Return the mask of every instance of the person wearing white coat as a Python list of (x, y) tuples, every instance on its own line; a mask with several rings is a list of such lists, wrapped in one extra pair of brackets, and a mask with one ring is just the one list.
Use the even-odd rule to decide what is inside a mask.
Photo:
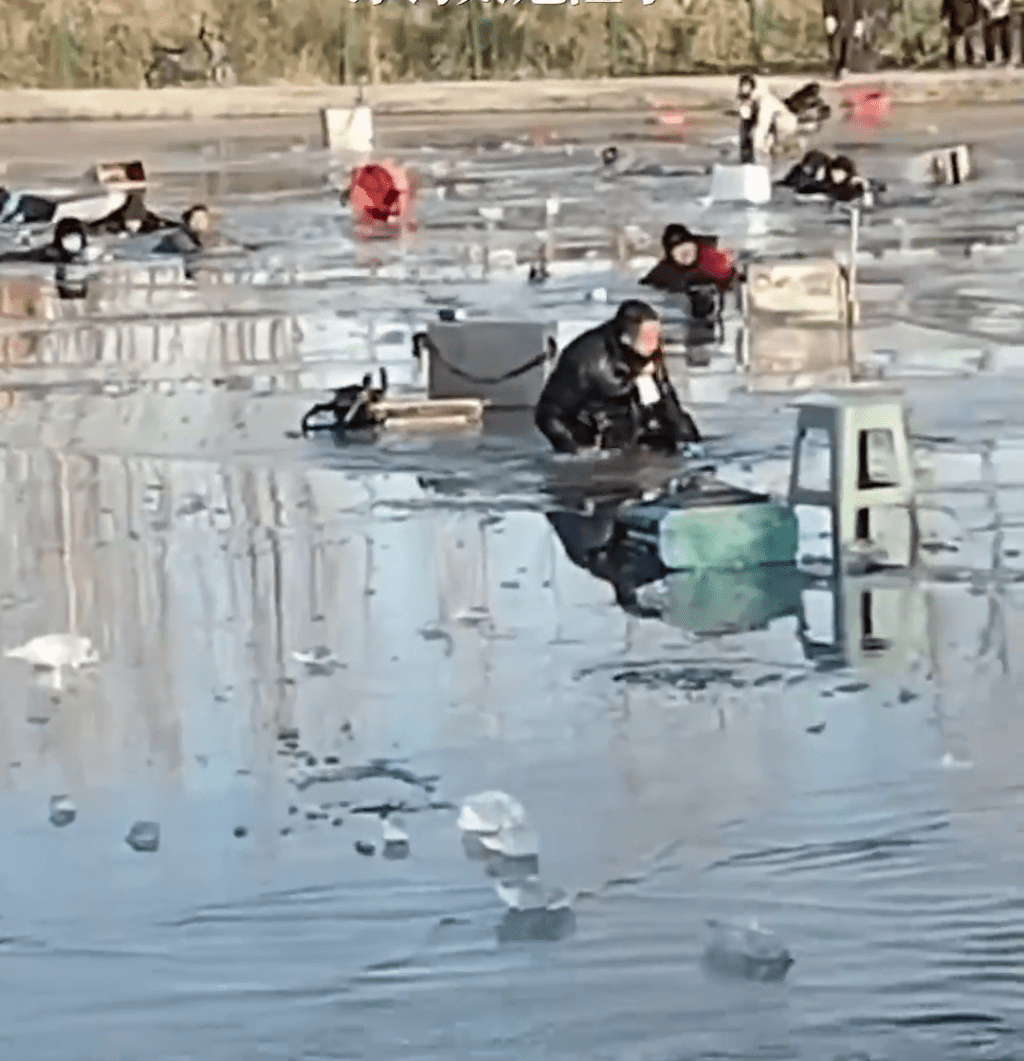
[(740, 76), (738, 92), (740, 123), (740, 143), (741, 163), (748, 164), (768, 162), (780, 141), (795, 137), (799, 131), (799, 118), (764, 84), (758, 84), (750, 74)]

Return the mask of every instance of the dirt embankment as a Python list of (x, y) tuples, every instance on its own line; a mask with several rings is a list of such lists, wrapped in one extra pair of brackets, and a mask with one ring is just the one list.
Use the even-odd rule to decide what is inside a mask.
[[(733, 93), (736, 79), (730, 75), (579, 80), (455, 82), (380, 85), (367, 89), (366, 99), (380, 115), (542, 112), (642, 111), (664, 106), (697, 109), (721, 106)], [(0, 90), (0, 121), (203, 119), (305, 115), (325, 106), (349, 107), (357, 97), (355, 88), (278, 86), (219, 88), (174, 88), (155, 90)], [(835, 100), (847, 86), (876, 87), (886, 91), (897, 104), (926, 104), (1015, 103), (1024, 99), (1024, 70), (969, 70), (950, 72), (902, 72), (852, 76), (840, 86), (820, 78), (826, 96)], [(789, 76), (767, 79), (782, 89), (798, 86), (809, 78)]]

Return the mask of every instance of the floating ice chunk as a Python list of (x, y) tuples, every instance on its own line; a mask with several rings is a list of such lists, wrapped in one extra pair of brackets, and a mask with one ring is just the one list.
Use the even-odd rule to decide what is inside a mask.
[(534, 857), (539, 854), (539, 843), (536, 834), (525, 825), (510, 825), (501, 827), (496, 833), (483, 833), (479, 838), (482, 845), (490, 851), (511, 858), (523, 858)]
[(710, 918), (706, 923), (712, 934), (705, 948), (704, 959), (707, 965), (716, 972), (762, 981), (777, 981), (783, 979), (794, 960), (789, 951), (775, 934), (760, 928), (754, 920), (747, 926), (724, 923)]
[(313, 675), (328, 675), (345, 666), (341, 663), (330, 649), (325, 646), (317, 646), (305, 651), (293, 651), (292, 656), (295, 661), (304, 665), (309, 673)]
[(55, 827), (64, 827), (74, 822), (77, 815), (77, 809), (68, 795), (57, 795), (50, 798), (49, 809), (49, 820)]
[(8, 658), (19, 659), (29, 663), (38, 669), (49, 669), (53, 671), (53, 685), (56, 690), (62, 687), (62, 668), (69, 667), (76, 669), (99, 662), (99, 657), (88, 638), (72, 634), (64, 633), (42, 635), (31, 640), (22, 646), (6, 650), (5, 654)]
[(158, 823), (146, 821), (141, 821), (134, 823), (126, 837), (126, 843), (135, 850), (141, 852), (154, 852), (158, 850), (160, 829)]
[(409, 836), (404, 827), (404, 821), (401, 817), (395, 816), (390, 816), (382, 820), (382, 825), (383, 839), (385, 844), (408, 844), (409, 840)]
[(547, 908), (528, 910), (507, 910), (502, 919), (496, 927), (496, 935), (499, 943), (520, 942), (554, 942), (565, 938), (573, 934), (576, 928), (576, 914), (570, 906), (562, 906), (551, 909)]
[(68, 666), (76, 668), (98, 662), (98, 657), (88, 638), (70, 634), (47, 634), (34, 638), (22, 646), (6, 650), (6, 655), (10, 658), (21, 659), (38, 667), (53, 668)]
[(971, 769), (975, 765), (971, 761), (964, 759), (959, 759), (951, 752), (946, 752), (943, 756), (939, 763), (940, 767), (947, 769)]
[(496, 790), (489, 790), (469, 797), (463, 802), (457, 821), (458, 828), (464, 832), (484, 834), (496, 834), (502, 830), (526, 826), (526, 812), (522, 805), (513, 797), (506, 793)]
[(504, 218), (504, 208), (500, 206), (481, 206), (477, 208), (478, 212), (484, 220), (492, 223), (496, 223), (500, 221)]
[(495, 892), (510, 910), (519, 911), (548, 910), (552, 911), (571, 907), (571, 897), (561, 888), (548, 888), (539, 877), (534, 876), (521, 880), (499, 880), (495, 882)]

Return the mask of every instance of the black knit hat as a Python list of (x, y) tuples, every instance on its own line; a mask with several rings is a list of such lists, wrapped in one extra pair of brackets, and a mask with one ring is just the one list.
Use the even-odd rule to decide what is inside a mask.
[(698, 246), (707, 246), (712, 247), (717, 244), (717, 237), (694, 234), (685, 225), (673, 223), (666, 226), (662, 236), (662, 243), (665, 255), (669, 255), (674, 248), (690, 241)]

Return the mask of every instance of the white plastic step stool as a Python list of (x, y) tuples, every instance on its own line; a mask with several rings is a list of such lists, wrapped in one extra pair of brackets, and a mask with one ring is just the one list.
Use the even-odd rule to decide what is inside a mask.
[[(792, 458), (789, 491), (789, 504), (828, 507), (832, 514), (833, 564), (845, 566), (848, 559), (871, 549), (873, 558), (888, 566), (911, 566), (916, 552), (917, 529), (912, 467), (905, 423), (906, 411), (900, 392), (871, 388), (854, 388), (812, 395), (795, 404), (799, 410)], [(827, 489), (809, 489), (802, 481), (803, 446), (808, 431), (824, 432), (831, 455)], [(877, 479), (871, 465), (871, 441), (881, 442), (888, 454), (890, 467)]]

